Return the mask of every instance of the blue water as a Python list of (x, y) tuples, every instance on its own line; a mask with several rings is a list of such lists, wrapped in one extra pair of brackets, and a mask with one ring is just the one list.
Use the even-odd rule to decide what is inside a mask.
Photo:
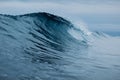
[(77, 26), (66, 20), (60, 17), (47, 13), (31, 13), (33, 14), (28, 14), (15, 16), (7, 15), (0, 15), (0, 80), (120, 80), (120, 75), (119, 77), (120, 71), (120, 49), (119, 51), (120, 45), (120, 38), (118, 37), (112, 37), (102, 33), (92, 32), (83, 27), (81, 27)]

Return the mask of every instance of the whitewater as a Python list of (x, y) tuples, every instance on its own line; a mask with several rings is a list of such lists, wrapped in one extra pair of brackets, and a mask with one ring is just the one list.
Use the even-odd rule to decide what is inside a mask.
[(83, 26), (79, 23), (75, 24), (63, 18), (49, 13), (44, 12), (40, 12), (38, 13), (34, 13), (12, 16), (14, 15), (6, 15), (0, 14), (0, 80), (120, 80), (120, 37), (114, 37), (103, 33), (90, 31), (84, 26)]

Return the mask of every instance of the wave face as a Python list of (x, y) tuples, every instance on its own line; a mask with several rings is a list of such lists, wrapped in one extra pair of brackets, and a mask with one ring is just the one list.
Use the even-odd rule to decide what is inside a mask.
[[(91, 80), (89, 79), (95, 80), (91, 74), (95, 72), (90, 71), (90, 67), (89, 62), (95, 60), (91, 58), (93, 57), (88, 57), (89, 46), (89, 42), (93, 39), (100, 36), (100, 34), (96, 33), (92, 33), (85, 29), (76, 27), (70, 22), (60, 17), (47, 13), (44, 12), (40, 13), (36, 13), (21, 15), (16, 16), (6, 15), (0, 15), (0, 67), (0, 79), (5, 80)], [(104, 67), (96, 66), (95, 64), (95, 69), (101, 68), (104, 69)], [(93, 63), (90, 64), (94, 64), (94, 61)]]

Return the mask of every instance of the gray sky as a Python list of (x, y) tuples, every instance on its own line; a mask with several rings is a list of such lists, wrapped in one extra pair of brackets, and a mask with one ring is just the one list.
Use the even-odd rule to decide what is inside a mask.
[(107, 32), (111, 32), (110, 31), (119, 33), (120, 31), (120, 0), (58, 0), (60, 1), (56, 0), (0, 0), (0, 13), (5, 14), (12, 14), (16, 15), (17, 14), (21, 14), (37, 12), (43, 12), (43, 11), (51, 13), (62, 16), (70, 20), (70, 21), (80, 23), (78, 22), (83, 22), (87, 24), (89, 29), (94, 30)]

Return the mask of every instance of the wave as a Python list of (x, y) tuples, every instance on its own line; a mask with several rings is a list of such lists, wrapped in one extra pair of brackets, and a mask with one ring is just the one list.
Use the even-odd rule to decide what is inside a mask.
[[(41, 50), (46, 50), (46, 48), (49, 48), (53, 50), (62, 51), (62, 48), (59, 46), (70, 46), (67, 44), (73, 43), (71, 42), (85, 44), (87, 45), (86, 37), (88, 36), (84, 31), (84, 30), (79, 29), (75, 27), (74, 26), (71, 22), (64, 19), (55, 15), (54, 15), (47, 13), (43, 12), (41, 13), (34, 13), (22, 15), (15, 16), (7, 15), (0, 15), (0, 31), (1, 37), (5, 37), (5, 42), (8, 39), (12, 40), (10, 39), (16, 40), (15, 42), (22, 45), (25, 49), (26, 48), (32, 45), (33, 46), (34, 44), (34, 47), (41, 48)], [(80, 39), (78, 40), (77, 41), (77, 37)], [(76, 36), (78, 34), (79, 36)]]
[[(33, 13), (29, 14), (12, 16), (13, 15), (0, 15), (0, 52), (0, 63), (2, 60), (1, 67), (4, 68), (0, 72), (0, 78), (3, 79), (7, 77), (9, 79), (8, 80), (12, 79), (21, 80), (26, 79), (24, 80), (31, 78), (31, 80), (38, 80), (34, 78), (36, 77), (34, 76), (39, 76), (41, 79), (46, 80), (50, 77), (47, 76), (52, 76), (51, 80), (55, 79), (56, 80), (62, 79), (65, 80), (67, 79), (72, 80), (77, 80), (79, 79), (79, 75), (73, 75), (73, 73), (68, 73), (67, 69), (65, 70), (61, 70), (60, 66), (63, 67), (72, 63), (71, 61), (75, 57), (70, 55), (75, 55), (75, 53), (85, 53), (82, 51), (86, 51), (89, 45), (88, 42), (89, 42), (94, 38), (100, 36), (100, 34), (91, 32), (84, 27), (80, 27), (71, 23), (70, 21), (64, 19), (64, 18), (51, 14), (43, 12), (40, 13)], [(2, 76), (5, 72), (6, 76)], [(47, 71), (51, 71), (49, 72), (47, 74)], [(10, 64), (5, 64), (5, 63), (9, 63)]]

